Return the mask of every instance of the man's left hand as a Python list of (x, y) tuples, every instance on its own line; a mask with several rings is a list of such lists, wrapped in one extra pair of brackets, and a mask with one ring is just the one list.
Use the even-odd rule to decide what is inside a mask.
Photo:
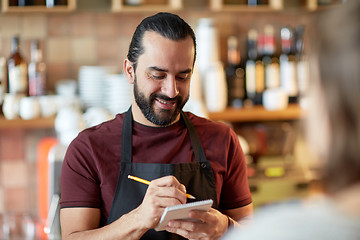
[(189, 215), (190, 218), (198, 219), (198, 222), (193, 221), (181, 220), (173, 220), (168, 223), (166, 230), (169, 232), (177, 234), (182, 236), (190, 240), (212, 240), (219, 239), (228, 229), (228, 220), (227, 216), (216, 210), (212, 208), (208, 212), (198, 211), (191, 211)]

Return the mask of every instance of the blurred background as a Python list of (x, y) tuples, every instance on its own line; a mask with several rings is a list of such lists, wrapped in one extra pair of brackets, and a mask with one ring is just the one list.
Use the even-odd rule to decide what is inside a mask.
[(122, 67), (133, 32), (142, 19), (159, 11), (167, 11), (179, 14), (196, 32), (198, 53), (191, 88), (191, 96), (185, 110), (207, 118), (227, 123), (236, 131), (247, 159), (249, 183), (255, 207), (274, 203), (295, 197), (305, 197), (320, 191), (318, 181), (318, 166), (307, 147), (302, 129), (307, 107), (307, 94), (311, 85), (309, 66), (310, 53), (316, 31), (314, 24), (318, 13), (341, 6), (345, 1), (333, 0), (111, 0), (2, 0), (0, 18), (0, 205), (0, 240), (9, 235), (25, 239), (59, 239), (58, 213), (59, 185), (58, 178), (66, 148), (79, 131), (112, 118), (118, 113), (125, 111), (131, 104), (132, 86), (128, 84), (122, 73)]

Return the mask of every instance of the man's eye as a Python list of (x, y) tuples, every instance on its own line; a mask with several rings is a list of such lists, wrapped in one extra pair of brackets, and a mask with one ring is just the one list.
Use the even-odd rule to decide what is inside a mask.
[(156, 75), (152, 74), (151, 77), (154, 79), (160, 80), (165, 78), (165, 75), (158, 75), (154, 74)]
[(189, 78), (189, 74), (180, 74), (182, 75), (177, 75), (176, 78), (181, 81), (187, 80)]

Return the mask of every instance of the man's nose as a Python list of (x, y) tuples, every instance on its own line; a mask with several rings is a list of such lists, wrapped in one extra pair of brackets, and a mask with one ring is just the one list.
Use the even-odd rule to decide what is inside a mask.
[(179, 93), (178, 86), (177, 88), (177, 83), (175, 77), (171, 76), (168, 76), (163, 82), (162, 88), (162, 92), (167, 96), (170, 98), (172, 98), (176, 97)]

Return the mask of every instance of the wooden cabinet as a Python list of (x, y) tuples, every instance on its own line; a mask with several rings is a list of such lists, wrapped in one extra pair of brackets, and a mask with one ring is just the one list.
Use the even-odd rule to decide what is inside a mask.
[(149, 11), (170, 11), (181, 10), (183, 7), (183, 0), (143, 0), (143, 3), (135, 6), (126, 4), (125, 0), (112, 0), (112, 4), (111, 9), (112, 12), (128, 12)]
[(37, 12), (70, 12), (75, 10), (76, 8), (76, 0), (67, 0), (67, 4), (63, 5), (56, 5), (52, 7), (47, 7), (45, 3), (42, 5), (17, 6), (12, 4), (10, 4), (12, 0), (2, 0), (2, 12), (11, 13), (15, 13), (32, 12), (36, 13)]

